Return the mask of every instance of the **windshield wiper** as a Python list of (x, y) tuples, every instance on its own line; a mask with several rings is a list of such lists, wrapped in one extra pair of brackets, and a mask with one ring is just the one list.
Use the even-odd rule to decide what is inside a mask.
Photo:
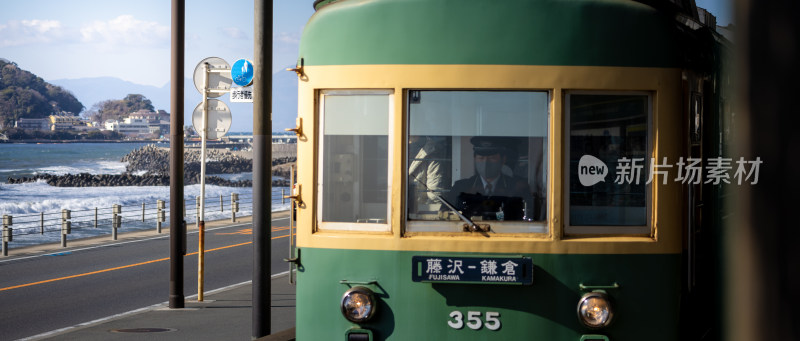
[[(450, 203), (439, 194), (435, 197), (444, 204), (449, 210), (457, 215), (460, 219), (466, 223), (466, 227), (471, 231), (485, 233), (490, 230), (490, 226), (487, 223), (484, 228), (474, 223), (472, 220), (465, 216), (459, 211)], [(423, 186), (428, 191), (433, 191), (425, 183), (414, 176), (409, 176), (417, 182)]]
[(450, 211), (454, 213), (462, 220), (466, 223), (468, 227), (471, 231), (480, 232), (486, 232), (482, 228), (473, 222), (472, 220), (465, 216), (459, 211), (451, 204), (440, 195), (437, 195), (437, 197)]

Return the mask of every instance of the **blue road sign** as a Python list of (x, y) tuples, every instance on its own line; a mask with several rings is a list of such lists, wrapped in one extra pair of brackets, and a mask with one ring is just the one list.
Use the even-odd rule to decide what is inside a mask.
[(232, 64), (231, 71), (231, 77), (234, 83), (235, 84), (244, 87), (248, 86), (252, 83), (254, 75), (252, 62), (245, 59), (239, 59)]

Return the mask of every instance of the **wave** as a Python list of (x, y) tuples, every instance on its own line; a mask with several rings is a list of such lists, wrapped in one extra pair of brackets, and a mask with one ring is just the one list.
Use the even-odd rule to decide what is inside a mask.
[(235, 181), (252, 180), (252, 172), (244, 172), (246, 173), (224, 174), (210, 174), (206, 176), (213, 176), (222, 178), (231, 181)]
[[(74, 211), (87, 210), (92, 210), (96, 207), (110, 207), (115, 204), (126, 206), (135, 205), (140, 208), (143, 202), (147, 204), (154, 203), (158, 200), (169, 200), (169, 186), (145, 186), (93, 187), (53, 187), (42, 181), (32, 183), (16, 184), (0, 184), (2, 195), (0, 199), (0, 213), (16, 215), (55, 211), (63, 209), (69, 209)], [(206, 197), (213, 197), (223, 196), (229, 198), (231, 193), (234, 192), (249, 196), (252, 192), (252, 188), (233, 188), (210, 185), (206, 185)], [(184, 193), (187, 198), (192, 198), (200, 194), (200, 185), (185, 186)]]
[(90, 161), (80, 161), (70, 165), (47, 166), (34, 169), (32, 173), (37, 174), (47, 173), (57, 175), (73, 174), (88, 173), (93, 175), (102, 174), (121, 174), (125, 172), (127, 163), (116, 161), (111, 161), (94, 160)]
[(91, 161), (78, 161), (71, 164), (61, 165), (48, 165), (36, 166), (28, 168), (16, 167), (14, 168), (0, 169), (0, 179), (4, 179), (7, 177), (17, 178), (34, 176), (40, 174), (46, 174), (59, 175), (89, 173), (93, 175), (110, 174), (121, 174), (125, 172), (127, 164), (119, 161), (93, 160)]

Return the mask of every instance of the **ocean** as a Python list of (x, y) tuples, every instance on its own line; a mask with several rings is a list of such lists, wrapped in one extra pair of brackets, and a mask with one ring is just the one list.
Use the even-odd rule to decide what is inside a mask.
[(146, 143), (65, 143), (43, 144), (11, 144), (5, 143), (0, 145), (0, 179), (4, 183), (8, 177), (18, 177), (46, 173), (61, 175), (70, 173), (75, 174), (83, 173), (100, 174), (118, 174), (125, 171), (125, 164), (119, 161), (128, 152), (146, 145)]
[[(155, 228), (156, 200), (164, 200), (169, 210), (169, 186), (74, 187), (53, 187), (42, 181), (22, 184), (7, 184), (6, 179), (45, 173), (56, 174), (120, 174), (124, 172), (126, 164), (120, 161), (124, 155), (147, 144), (145, 143), (76, 143), (54, 144), (6, 144), (0, 144), (0, 215), (11, 215), (13, 219), (13, 240), (9, 248), (60, 241), (61, 209), (67, 209), (72, 211), (72, 229), (68, 239), (110, 234), (111, 210), (112, 205), (121, 205), (123, 221), (121, 233), (131, 230)], [(252, 188), (228, 187), (206, 185), (206, 199), (205, 220), (230, 219), (230, 207), (231, 193), (239, 194), (240, 208), (236, 216), (248, 216), (252, 214)], [(185, 186), (184, 190), (187, 204), (187, 224), (196, 221), (195, 199), (200, 193), (200, 184)], [(284, 188), (273, 188), (272, 211), (288, 210), (289, 204), (281, 200), (282, 190), (289, 191)], [(239, 180), (252, 178), (252, 173), (223, 175), (228, 179)], [(98, 212), (99, 227), (95, 228), (93, 223), (95, 208)], [(141, 222), (142, 203), (145, 204), (145, 222)], [(41, 233), (42, 212), (44, 216), (45, 233)], [(164, 227), (170, 223), (168, 213)]]

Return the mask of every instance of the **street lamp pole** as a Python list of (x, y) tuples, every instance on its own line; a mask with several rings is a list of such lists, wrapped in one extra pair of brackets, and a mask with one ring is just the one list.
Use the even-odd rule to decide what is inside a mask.
[(252, 319), (252, 338), (256, 339), (270, 334), (271, 312), (271, 173), (272, 97), (272, 35), (273, 1), (254, 0), (254, 73), (253, 150), (253, 249), (254, 255), (252, 289)]
[(184, 288), (184, 268), (183, 257), (185, 253), (185, 220), (181, 213), (184, 199), (183, 162), (184, 157), (183, 134), (184, 77), (185, 9), (185, 0), (172, 0), (171, 37), (171, 101), (170, 108), (171, 112), (170, 123), (170, 266), (169, 307), (173, 309), (184, 308), (185, 303)]

